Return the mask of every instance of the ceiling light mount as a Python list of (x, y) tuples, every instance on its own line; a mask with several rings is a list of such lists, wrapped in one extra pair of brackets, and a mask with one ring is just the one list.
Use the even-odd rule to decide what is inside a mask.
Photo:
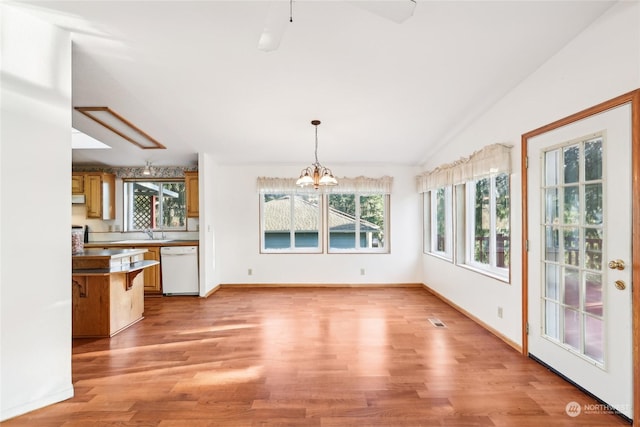
[(300, 176), (296, 182), (297, 185), (304, 187), (311, 185), (317, 190), (321, 186), (336, 186), (338, 183), (331, 170), (321, 165), (318, 160), (318, 127), (321, 123), (321, 120), (312, 120), (311, 123), (315, 128), (315, 162), (310, 166), (302, 170)]

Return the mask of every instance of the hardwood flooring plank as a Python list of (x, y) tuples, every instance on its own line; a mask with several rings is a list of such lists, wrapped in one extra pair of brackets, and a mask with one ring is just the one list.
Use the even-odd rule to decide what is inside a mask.
[[(78, 339), (73, 341), (74, 398), (3, 422), (3, 427), (24, 426), (51, 427), (106, 426), (202, 427), (269, 426), (323, 427), (361, 426), (461, 426), (492, 427), (615, 426), (628, 425), (620, 416), (597, 413), (568, 417), (564, 407), (573, 401), (585, 406), (597, 402), (545, 368), (516, 352), (501, 340), (421, 288), (322, 288), (223, 288), (207, 299), (184, 297), (148, 298), (145, 302), (145, 319), (110, 339)], [(436, 328), (428, 319), (439, 319), (446, 327)]]

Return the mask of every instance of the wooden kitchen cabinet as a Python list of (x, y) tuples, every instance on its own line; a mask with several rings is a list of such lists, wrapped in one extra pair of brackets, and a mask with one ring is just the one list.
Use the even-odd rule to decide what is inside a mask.
[(80, 195), (84, 194), (84, 174), (72, 173), (72, 195)]
[(187, 213), (187, 217), (199, 217), (199, 189), (198, 184), (199, 180), (197, 171), (185, 171), (185, 189), (186, 197)]
[[(162, 294), (161, 279), (161, 271), (160, 264), (144, 269), (144, 291), (145, 295), (156, 295), (160, 296)], [(160, 247), (147, 247), (148, 252), (144, 253), (144, 259), (147, 260), (160, 261)]]
[(92, 173), (85, 173), (84, 180), (85, 194), (86, 198), (87, 218), (97, 218), (105, 220), (110, 220), (115, 219), (115, 175), (107, 173)]

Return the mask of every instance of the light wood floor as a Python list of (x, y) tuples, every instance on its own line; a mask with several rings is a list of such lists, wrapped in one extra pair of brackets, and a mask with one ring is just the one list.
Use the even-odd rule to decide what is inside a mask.
[[(629, 425), (616, 415), (593, 413), (569, 417), (564, 410), (570, 402), (595, 405), (595, 401), (533, 361), (523, 356), (482, 328), (421, 288), (258, 288), (222, 289), (207, 299), (191, 297), (147, 298), (144, 320), (110, 339), (74, 340), (73, 353), (74, 398), (2, 423), (7, 426), (172, 426), (489, 426), (519, 427), (560, 426), (608, 426)], [(437, 318), (447, 326), (437, 329), (427, 319)]]

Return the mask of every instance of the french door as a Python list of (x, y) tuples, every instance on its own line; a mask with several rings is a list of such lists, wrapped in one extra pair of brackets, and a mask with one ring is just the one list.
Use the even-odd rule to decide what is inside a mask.
[(522, 136), (528, 162), (526, 182), (526, 235), (528, 242), (525, 266), (528, 334), (525, 341), (528, 352), (630, 419), (634, 416), (633, 400), (634, 376), (633, 362), (632, 250), (632, 105), (628, 102), (543, 131)]

